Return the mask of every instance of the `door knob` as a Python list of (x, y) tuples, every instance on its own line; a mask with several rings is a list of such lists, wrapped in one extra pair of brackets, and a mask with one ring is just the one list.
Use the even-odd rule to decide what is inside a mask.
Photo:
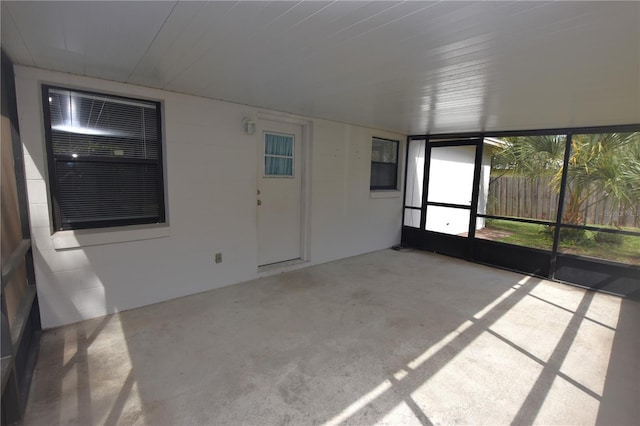
[(262, 203), (261, 200), (257, 200), (257, 204), (259, 207)]

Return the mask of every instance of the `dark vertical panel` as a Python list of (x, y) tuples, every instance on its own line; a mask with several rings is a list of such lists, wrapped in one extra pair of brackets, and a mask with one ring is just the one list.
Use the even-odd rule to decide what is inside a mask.
[(429, 137), (427, 137), (425, 143), (425, 155), (423, 175), (423, 191), (422, 196), (421, 211), (420, 230), (424, 230), (426, 225), (426, 213), (428, 196), (429, 174), (431, 151), (431, 142)]
[[(407, 204), (406, 200), (407, 192), (407, 180), (408, 166), (411, 138), (407, 137), (405, 144), (405, 152), (404, 172), (403, 189), (402, 200), (403, 206)], [(402, 227), (405, 224), (406, 210), (404, 207), (401, 220)]]
[(563, 167), (559, 197), (558, 195), (556, 222), (554, 229), (552, 252), (550, 271), (550, 278), (555, 279), (555, 277), (557, 266), (557, 253), (560, 237), (560, 224), (562, 221), (564, 210), (564, 199), (566, 192), (566, 186), (568, 178), (568, 166), (571, 153), (571, 146), (572, 136), (571, 132), (567, 132), (566, 143), (565, 147)]
[[(2, 90), (1, 139), (1, 155), (2, 167), (0, 187), (2, 234), (0, 253), (0, 258), (3, 264), (11, 254), (23, 240), (23, 233), (18, 196), (18, 189), (16, 179), (16, 175), (14, 153), (12, 141), (12, 130), (13, 124), (9, 117), (9, 109), (7, 96), (4, 94), (8, 92), (5, 82), (8, 78), (3, 78)], [(3, 66), (3, 77), (5, 75)]]
[(39, 344), (40, 318), (35, 287), (35, 277), (32, 251), (30, 247), (30, 232), (29, 215), (23, 154), (19, 130), (13, 65), (3, 50), (1, 56), (1, 144), (2, 177), (1, 186), (2, 219), (0, 232), (2, 233), (1, 258), (3, 268), (2, 287), (2, 371), (2, 399), (1, 410), (2, 424), (13, 424), (21, 421), (28, 396), (29, 386), (36, 361)]
[[(471, 243), (474, 240), (475, 236), (477, 217), (478, 201), (480, 190), (480, 179), (482, 166), (483, 148), (483, 139), (478, 139), (476, 143), (475, 168), (474, 170), (473, 185), (471, 205), (471, 211), (468, 235)], [(472, 258), (472, 253), (470, 253), (468, 258)]]

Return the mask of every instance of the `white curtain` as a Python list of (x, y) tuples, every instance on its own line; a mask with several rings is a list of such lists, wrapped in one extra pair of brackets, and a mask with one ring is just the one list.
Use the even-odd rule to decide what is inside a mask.
[(264, 172), (265, 176), (293, 176), (293, 148), (294, 140), (293, 136), (265, 133)]

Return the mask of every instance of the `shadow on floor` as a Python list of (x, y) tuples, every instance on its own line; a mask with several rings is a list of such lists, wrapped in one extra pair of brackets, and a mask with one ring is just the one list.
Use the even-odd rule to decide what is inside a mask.
[[(622, 409), (615, 395), (625, 390), (606, 380), (604, 395), (597, 379), (604, 380), (612, 341), (614, 346), (612, 358), (623, 366), (631, 349), (615, 334), (619, 299), (432, 254), (382, 251), (240, 284), (46, 332), (25, 424), (40, 424), (45, 419), (59, 419), (59, 423), (108, 424), (334, 424), (532, 423), (536, 422), (587, 423), (614, 418), (605, 411)], [(638, 323), (637, 316), (619, 320), (631, 321), (627, 333)], [(568, 402), (556, 397), (559, 392), (576, 401)], [(627, 376), (637, 378), (637, 368)]]
[(614, 338), (603, 392), (596, 423), (604, 425), (619, 425), (636, 423), (640, 421), (640, 381), (637, 373), (640, 363), (640, 302), (636, 299), (628, 298), (622, 301), (618, 323), (618, 327)]

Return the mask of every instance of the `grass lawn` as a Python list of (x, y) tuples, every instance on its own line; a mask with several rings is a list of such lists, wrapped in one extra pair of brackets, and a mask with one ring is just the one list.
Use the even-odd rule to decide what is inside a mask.
[[(623, 235), (618, 243), (605, 243), (596, 241), (597, 232), (585, 231), (585, 238), (578, 242), (561, 239), (559, 248), (560, 252), (604, 259), (629, 264), (640, 265), (640, 237)], [(487, 219), (485, 230), (490, 231), (499, 231), (500, 237), (491, 239), (500, 242), (546, 250), (552, 250), (552, 237), (546, 226), (541, 225), (515, 222), (491, 219)]]

